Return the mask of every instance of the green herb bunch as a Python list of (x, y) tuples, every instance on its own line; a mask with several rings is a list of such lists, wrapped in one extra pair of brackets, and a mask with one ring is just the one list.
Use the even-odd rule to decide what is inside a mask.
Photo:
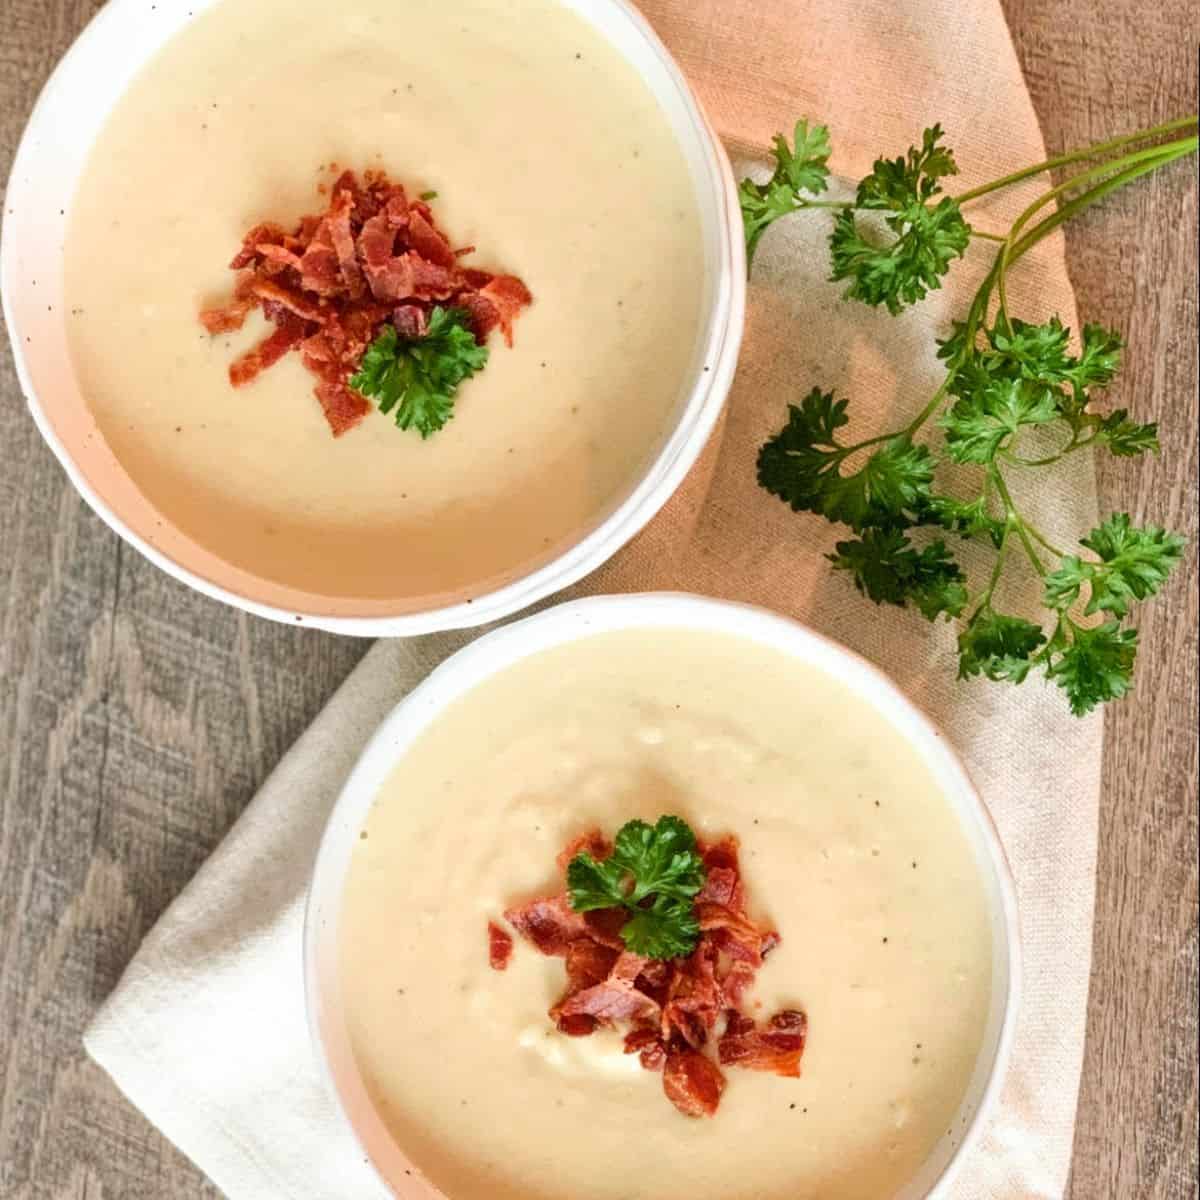
[[(805, 209), (833, 209), (831, 280), (846, 282), (845, 297), (898, 313), (936, 288), (973, 239), (996, 243), (995, 259), (965, 315), (937, 346), (947, 374), (907, 426), (856, 443), (843, 440), (848, 403), (817, 387), (790, 407), (788, 424), (760, 449), (759, 484), (798, 511), (813, 512), (852, 531), (828, 557), (873, 601), (917, 608), (927, 619), (960, 618), (959, 676), (1019, 683), (1038, 669), (1061, 687), (1077, 716), (1129, 691), (1139, 635), (1126, 622), (1133, 604), (1158, 592), (1181, 556), (1184, 540), (1155, 526), (1136, 527), (1125, 514), (1113, 514), (1079, 540), (1086, 555), (1058, 550), (1015, 505), (1009, 483), (1016, 472), (1045, 469), (1090, 446), (1123, 458), (1158, 451), (1157, 425), (1136, 423), (1125, 409), (1099, 412), (1094, 401), (1119, 370), (1122, 341), (1115, 332), (1086, 324), (1076, 346), (1058, 317), (1034, 325), (1010, 312), (1006, 283), (1012, 265), (1054, 229), (1110, 192), (1197, 149), (1196, 116), (1048, 160), (952, 197), (942, 187), (958, 168), (936, 124), (902, 158), (878, 160), (850, 201), (819, 199), (829, 180), (830, 137), (826, 128), (798, 122), (791, 147), (781, 134), (774, 141), (775, 171), (765, 184), (746, 179), (739, 187), (750, 263), (765, 231), (783, 216)], [(973, 227), (962, 213), (968, 202), (1058, 167), (1074, 171), (1027, 206), (1004, 235)], [(1038, 620), (996, 610), (993, 602), (1003, 571), (1014, 555), (1023, 556), (1040, 583), (1045, 614)], [(946, 542), (926, 530), (983, 542), (995, 550), (994, 566), (987, 580), (973, 587)], [(947, 463), (967, 468), (978, 485), (966, 495), (951, 494), (937, 485), (938, 466)], [(917, 438), (940, 430), (940, 442)]]
[(426, 330), (420, 338), (406, 339), (400, 335), (394, 325), (388, 324), (365, 351), (358, 372), (349, 379), (349, 386), (368, 399), (374, 399), (383, 414), (391, 413), (397, 426), (403, 430), (416, 429), (423, 439), (442, 428), (453, 417), (454, 401), (459, 385), (487, 365), (488, 349), (477, 343), (467, 315), (462, 309), (434, 307), (429, 315)]
[(684, 957), (693, 952), (700, 932), (693, 901), (705, 882), (706, 871), (692, 829), (679, 817), (661, 816), (653, 827), (639, 819), (625, 823), (617, 833), (612, 854), (600, 861), (585, 850), (576, 855), (567, 866), (568, 902), (576, 912), (622, 907), (630, 914), (620, 933), (629, 951), (651, 958)]

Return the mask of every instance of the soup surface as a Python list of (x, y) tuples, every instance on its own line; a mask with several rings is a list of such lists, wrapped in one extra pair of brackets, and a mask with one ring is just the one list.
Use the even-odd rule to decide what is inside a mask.
[[(85, 397), (117, 458), (150, 501), (195, 541), (237, 566), (284, 584), (327, 595), (427, 597), (510, 576), (561, 549), (627, 489), (667, 432), (697, 348), (703, 271), (698, 214), (686, 164), (663, 114), (642, 80), (590, 26), (553, 0), (346, 0), (297, 8), (293, 0), (220, 0), (190, 21), (134, 80), (97, 140), (71, 210), (65, 269), (72, 355)], [(493, 335), (487, 369), (460, 388), (455, 419), (425, 443), (376, 412), (335, 442), (312, 394), (313, 380), (293, 353), (242, 390), (229, 387), (228, 364), (269, 328), (257, 313), (237, 335), (210, 338), (196, 321), (200, 308), (229, 296), (235, 278), (226, 267), (247, 228), (265, 219), (287, 224), (328, 205), (315, 189), (330, 162), (360, 170), (381, 167), (413, 193), (436, 191), (436, 218), (455, 244), (478, 247), (468, 263), (519, 275), (535, 296), (517, 324), (514, 350)]]
[[(342, 984), (351, 1043), (371, 1096), (400, 1146), (452, 1200), (829, 1200), (880, 1200), (908, 1182), (946, 1131), (961, 1135), (956, 1115), (981, 1046), (991, 990), (991, 943), (986, 898), (975, 859), (957, 818), (918, 755), (884, 719), (826, 673), (744, 640), (685, 631), (602, 634), (536, 655), (486, 681), (451, 707), (421, 736), (382, 789), (354, 851), (340, 927)], [(751, 915), (782, 934), (751, 994), (766, 1013), (787, 1007), (806, 1010), (810, 1029), (799, 1080), (726, 1067), (727, 1087), (713, 1119), (684, 1118), (663, 1097), (661, 1078), (622, 1053), (618, 1032), (569, 1039), (552, 1028), (546, 1011), (564, 989), (563, 959), (544, 957), (519, 937), (507, 971), (489, 968), (486, 924), (515, 902), (562, 889), (554, 857), (573, 836), (597, 826), (610, 835), (633, 816), (653, 821), (663, 813), (679, 814), (706, 840), (736, 832)]]

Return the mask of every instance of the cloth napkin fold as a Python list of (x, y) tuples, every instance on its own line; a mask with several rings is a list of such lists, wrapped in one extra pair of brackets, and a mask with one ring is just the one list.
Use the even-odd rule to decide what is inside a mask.
[[(795, 515), (755, 486), (756, 447), (785, 420), (786, 405), (817, 383), (850, 398), (853, 427), (867, 434), (904, 423), (941, 378), (932, 342), (961, 313), (987, 259), (974, 248), (943, 291), (899, 319), (838, 299), (838, 286), (828, 283), (828, 214), (808, 213), (781, 223), (763, 240), (750, 289), (747, 338), (723, 429), (673, 500), (639, 538), (575, 592), (683, 589), (759, 603), (802, 620), (878, 662), (941, 726), (960, 751), (997, 821), (1016, 875), (1022, 913), (1025, 988), (1012, 1066), (997, 1114), (952, 1191), (957, 1200), (1061, 1197), (1069, 1168), (1089, 974), (1102, 725), (1069, 717), (1061, 694), (1033, 680), (1018, 688), (954, 680), (954, 630), (865, 600), (823, 560), (837, 534), (819, 519)], [(234, 1200), (368, 1200), (381, 1194), (317, 1077), (303, 1015), (300, 924), (309, 871), (328, 811), (363, 744), (385, 713), (441, 659), (475, 635), (457, 634), (377, 644), (271, 776), (228, 837), (151, 933), (86, 1035), (86, 1047), (138, 1107)], [(849, 179), (866, 172), (877, 153), (899, 154), (927, 125), (940, 120), (959, 156), (963, 189), (1046, 156), (997, 0), (644, 0), (643, 9), (681, 63), (742, 170), (755, 170), (771, 135), (803, 114), (832, 125), (835, 171)], [(1060, 244), (1051, 239), (1021, 263), (1013, 284), (1014, 303), (1028, 320), (1056, 313), (1077, 324)], [(1025, 504), (1054, 540), (1066, 545), (1095, 521), (1095, 487), (1085, 455), (1060, 475), (1052, 504), (1031, 495)], [(1019, 191), (971, 211), (982, 227), (1012, 217), (1029, 199)], [(1012, 604), (1034, 604), (1033, 583), (1014, 587)], [(975, 578), (982, 565), (967, 546), (962, 557)]]

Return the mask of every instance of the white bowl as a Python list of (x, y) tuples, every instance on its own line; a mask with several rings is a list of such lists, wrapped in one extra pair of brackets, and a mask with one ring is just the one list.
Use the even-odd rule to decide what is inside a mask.
[(955, 809), (973, 851), (988, 899), (993, 947), (991, 1000), (982, 1043), (964, 1099), (953, 1123), (954, 1137), (944, 1136), (917, 1175), (893, 1200), (933, 1200), (947, 1195), (952, 1175), (975, 1143), (1000, 1090), (1014, 1034), (1019, 983), (1019, 927), (1014, 885), (995, 825), (957, 756), (929, 720), (875, 667), (843, 647), (797, 623), (757, 608), (680, 593), (593, 597), (557, 606), (481, 637), (443, 663), (392, 712), (369, 743), (338, 798), (322, 838), (309, 893), (304, 932), (305, 984), (309, 1023), (319, 1064), (362, 1148), (387, 1187), (406, 1200), (444, 1200), (441, 1193), (421, 1179), (376, 1112), (360, 1077), (345, 1025), (337, 961), (339, 914), (352, 851), (380, 788), (414, 740), (455, 700), (494, 674), (535, 653), (598, 633), (633, 628), (689, 629), (744, 637), (827, 672), (880, 712), (918, 752)]
[(70, 367), (63, 298), (63, 247), (70, 203), (93, 143), (112, 109), (137, 72), (191, 16), (215, 0), (110, 0), (79, 37), (47, 83), (26, 128), (11, 171), (0, 241), (0, 297), (14, 352), (17, 375), (35, 421), (80, 494), (109, 526), (167, 573), (210, 596), (265, 617), (361, 636), (400, 636), (483, 624), (514, 613), (578, 580), (608, 559), (652, 518), (680, 484), (714, 429), (732, 379), (742, 332), (745, 298), (744, 246), (736, 188), (725, 152), (674, 61), (640, 14), (625, 0), (564, 0), (620, 52), (655, 94), (687, 160), (699, 208), (705, 263), (701, 330), (674, 424), (641, 477), (566, 550), (498, 583), (427, 600), (330, 597), (289, 587), (230, 565), (182, 533), (152, 506), (119, 464), (98, 429)]

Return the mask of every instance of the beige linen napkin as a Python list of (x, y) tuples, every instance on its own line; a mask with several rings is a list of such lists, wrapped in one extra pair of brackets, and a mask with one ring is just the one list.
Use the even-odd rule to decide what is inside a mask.
[[(578, 592), (672, 588), (755, 602), (803, 620), (879, 663), (945, 730), (962, 754), (999, 824), (1017, 879), (1022, 909), (1025, 986), (1013, 1064), (997, 1115), (953, 1190), (957, 1199), (1059, 1197), (1067, 1177), (1082, 1050), (1091, 939), (1101, 722), (1070, 718), (1060, 694), (1033, 680), (1018, 688), (955, 680), (953, 628), (865, 601), (822, 560), (837, 534), (819, 519), (795, 515), (754, 484), (756, 447), (785, 419), (786, 405), (816, 383), (850, 397), (855, 425), (867, 433), (899, 423), (918, 408), (940, 379), (932, 341), (960, 313), (985, 256), (955, 268), (952, 286), (898, 320), (840, 300), (838, 286), (826, 282), (828, 215), (800, 214), (772, 231), (761, 246), (750, 291), (747, 337), (724, 429), (678, 495), (643, 534)], [(300, 912), (321, 825), (355, 756), (382, 716), (437, 662), (471, 634), (379, 643), (279, 766), (227, 839), (154, 929), (86, 1036), (87, 1049), (153, 1122), (234, 1198), (319, 1200), (380, 1195), (317, 1079), (305, 1031), (300, 968)], [(899, 154), (926, 124), (941, 121), (958, 153), (964, 187), (1044, 158), (1042, 140), (996, 0), (645, 0), (643, 7), (692, 80), (741, 170), (760, 158), (771, 134), (804, 114), (833, 126), (835, 171), (852, 179), (880, 152)], [(1075, 311), (1059, 244), (1050, 241), (1020, 266), (1014, 292), (1022, 315), (1037, 319), (1055, 310), (1074, 326)], [(1028, 503), (1054, 540), (1066, 544), (1092, 523), (1096, 499), (1090, 465), (1082, 455), (1049, 504)], [(1009, 195), (993, 215), (996, 225), (1025, 201)], [(1032, 602), (1032, 585), (1016, 585), (1013, 604)]]

